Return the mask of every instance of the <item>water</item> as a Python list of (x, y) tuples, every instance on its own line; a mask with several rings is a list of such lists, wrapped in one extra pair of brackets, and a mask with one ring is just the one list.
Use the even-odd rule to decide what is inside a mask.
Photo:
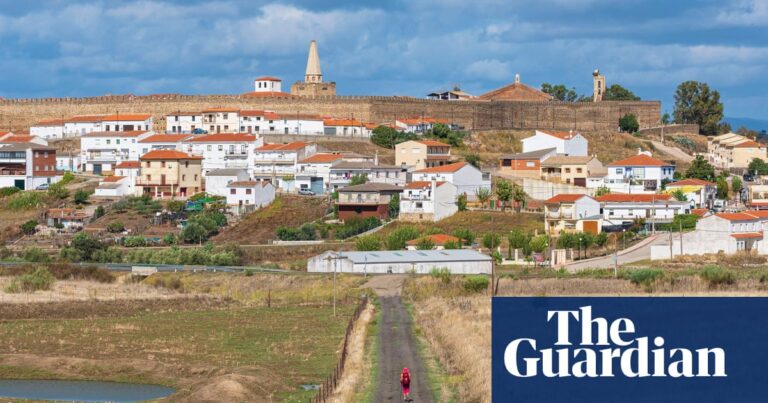
[(94, 402), (131, 402), (161, 398), (176, 392), (172, 388), (156, 385), (93, 381), (41, 380), (0, 380), (0, 397), (40, 400), (48, 400)]

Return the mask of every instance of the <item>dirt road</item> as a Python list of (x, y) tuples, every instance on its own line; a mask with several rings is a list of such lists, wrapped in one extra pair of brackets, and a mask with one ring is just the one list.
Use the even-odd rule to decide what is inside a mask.
[[(651, 255), (651, 247), (654, 245), (663, 245), (669, 243), (667, 234), (653, 235), (626, 249), (618, 252), (617, 261), (618, 266), (638, 261), (650, 259)], [(602, 257), (594, 258), (586, 260), (573, 262), (564, 267), (571, 271), (577, 271), (587, 269), (609, 268), (613, 267), (613, 255), (609, 255)]]
[(403, 367), (408, 367), (411, 373), (411, 397), (414, 402), (432, 402), (432, 397), (427, 380), (426, 370), (418, 351), (417, 344), (411, 328), (411, 318), (401, 300), (401, 292), (405, 276), (375, 276), (366, 284), (378, 294), (381, 305), (381, 315), (379, 341), (378, 377), (374, 402), (395, 402), (402, 401), (401, 389), (399, 381), (399, 375)]

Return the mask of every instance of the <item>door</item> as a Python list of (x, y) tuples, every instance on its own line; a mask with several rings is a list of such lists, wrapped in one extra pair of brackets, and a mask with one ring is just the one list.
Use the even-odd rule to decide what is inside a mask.
[(310, 186), (310, 190), (314, 192), (316, 194), (323, 194), (324, 192), (324, 187), (322, 178), (312, 178), (311, 181)]
[(96, 175), (101, 175), (102, 173), (102, 165), (100, 164), (94, 164), (93, 167), (93, 174)]
[(573, 180), (573, 184), (577, 186), (586, 187), (586, 178), (574, 178)]
[(598, 227), (597, 229), (598, 222), (596, 221), (584, 221), (583, 224), (583, 232), (588, 233), (594, 234), (594, 235), (598, 234)]
[(25, 188), (25, 180), (23, 179), (17, 179), (15, 180), (14, 181), (14, 187), (19, 188), (17, 189), (24, 190)]

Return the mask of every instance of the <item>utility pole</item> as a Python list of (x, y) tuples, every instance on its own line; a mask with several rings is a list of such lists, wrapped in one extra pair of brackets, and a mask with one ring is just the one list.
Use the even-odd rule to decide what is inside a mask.
[(680, 253), (682, 256), (683, 252), (683, 243), (682, 224), (682, 220), (680, 220), (679, 225), (679, 231), (680, 249)]
[(669, 244), (670, 256), (670, 260), (673, 256), (673, 252), (672, 235), (672, 228), (670, 225), (669, 232)]

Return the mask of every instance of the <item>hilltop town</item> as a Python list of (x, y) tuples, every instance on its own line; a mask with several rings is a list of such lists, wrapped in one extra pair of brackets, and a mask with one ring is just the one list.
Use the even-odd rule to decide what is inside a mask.
[[(559, 96), (549, 85), (534, 88), (515, 75), (506, 86), (475, 96), (455, 87), (417, 97), (342, 96), (343, 85), (324, 78), (317, 41), (310, 42), (304, 79), (284, 87), (282, 79), (267, 75), (253, 79), (252, 91), (236, 95), (127, 95), (84, 98), (0, 99), (0, 318), (18, 331), (1, 338), (0, 373), (9, 377), (148, 382), (172, 388), (171, 401), (383, 401), (394, 396), (377, 379), (407, 364), (420, 371), (418, 395), (433, 401), (489, 401), (490, 296), (601, 294), (641, 295), (698, 292), (763, 292), (766, 278), (768, 212), (768, 148), (755, 133), (718, 126), (715, 133), (694, 121), (663, 116), (661, 102), (610, 96), (609, 78), (597, 69), (585, 75), (594, 91), (580, 99)], [(755, 270), (738, 270), (747, 261)]]

